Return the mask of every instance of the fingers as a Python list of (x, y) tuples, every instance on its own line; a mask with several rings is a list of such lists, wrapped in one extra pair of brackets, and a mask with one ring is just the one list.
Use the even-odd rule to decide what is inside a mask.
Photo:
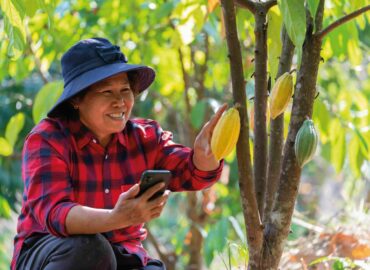
[(150, 201), (148, 200), (157, 192), (163, 190), (163, 189), (165, 186), (166, 185), (162, 182), (161, 182), (157, 184), (150, 188), (141, 195), (141, 198), (146, 201)]
[(150, 206), (150, 219), (152, 219), (156, 218), (160, 216), (165, 206), (169, 196), (170, 192), (169, 190), (166, 190), (163, 195), (153, 200), (148, 202), (148, 203)]
[(151, 209), (154, 209), (158, 207), (158, 206), (163, 208), (163, 207), (166, 203), (168, 199), (170, 192), (171, 191), (167, 190), (163, 193), (163, 195), (150, 201), (149, 201)]
[(139, 224), (147, 222), (154, 218), (159, 217), (165, 206), (169, 196), (170, 192), (169, 190), (164, 191), (163, 195), (155, 199), (151, 200), (150, 199), (156, 192), (164, 188), (164, 183), (159, 183), (147, 190), (144, 194), (139, 197), (136, 197), (139, 191), (139, 186), (137, 185), (132, 186), (128, 191), (121, 193), (120, 197), (115, 206), (112, 212), (112, 219), (121, 221), (120, 226), (125, 227)]
[(152, 219), (155, 218), (159, 217), (161, 214), (164, 208), (165, 204), (165, 202), (162, 203), (158, 206), (152, 209), (151, 211), (151, 215)]
[(134, 185), (130, 188), (130, 189), (125, 192), (123, 192), (121, 196), (122, 196), (122, 199), (128, 200), (126, 199), (134, 198), (139, 192), (139, 186), (140, 185), (136, 184)]

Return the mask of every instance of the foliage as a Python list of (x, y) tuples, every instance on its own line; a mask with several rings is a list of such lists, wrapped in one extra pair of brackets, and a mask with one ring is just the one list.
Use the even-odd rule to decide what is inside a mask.
[(332, 269), (335, 270), (354, 269), (358, 269), (364, 267), (368, 267), (364, 263), (360, 261), (361, 262), (352, 261), (351, 259), (338, 257), (323, 257), (318, 259), (317, 259), (310, 263), (309, 266), (313, 266), (320, 263), (333, 261), (332, 262)]

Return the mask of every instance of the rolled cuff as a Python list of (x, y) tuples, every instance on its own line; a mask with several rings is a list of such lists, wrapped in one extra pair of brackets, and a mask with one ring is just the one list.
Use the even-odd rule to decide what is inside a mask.
[(66, 218), (68, 214), (72, 207), (73, 207), (79, 204), (78, 203), (72, 202), (62, 202), (64, 203), (60, 203), (56, 206), (54, 208), (50, 213), (47, 218), (47, 228), (50, 233), (55, 236), (60, 237), (65, 237), (70, 235), (67, 233), (66, 222)]
[(210, 171), (205, 171), (197, 169), (193, 161), (194, 150), (193, 149), (191, 153), (189, 156), (189, 168), (193, 176), (195, 176), (198, 181), (211, 182), (215, 182), (220, 178), (224, 163), (224, 161), (223, 159), (221, 160), (217, 169)]

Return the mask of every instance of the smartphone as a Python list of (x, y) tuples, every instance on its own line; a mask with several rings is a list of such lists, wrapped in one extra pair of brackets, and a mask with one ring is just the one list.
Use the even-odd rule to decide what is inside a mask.
[(140, 190), (138, 195), (136, 196), (138, 197), (142, 195), (145, 192), (151, 187), (161, 182), (165, 182), (165, 187), (161, 190), (155, 193), (149, 200), (152, 200), (162, 195), (166, 189), (169, 183), (171, 176), (171, 172), (167, 170), (147, 170), (142, 173), (140, 180)]

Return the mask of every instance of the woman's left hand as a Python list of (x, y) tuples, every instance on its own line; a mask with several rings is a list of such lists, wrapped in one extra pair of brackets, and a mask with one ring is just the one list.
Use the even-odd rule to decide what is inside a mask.
[(194, 149), (193, 162), (197, 169), (204, 171), (211, 171), (217, 169), (219, 166), (219, 161), (215, 157), (212, 152), (211, 147), (211, 139), (213, 131), (218, 121), (223, 113), (227, 108), (227, 104), (223, 104), (207, 123), (203, 127), (197, 136), (194, 143)]

